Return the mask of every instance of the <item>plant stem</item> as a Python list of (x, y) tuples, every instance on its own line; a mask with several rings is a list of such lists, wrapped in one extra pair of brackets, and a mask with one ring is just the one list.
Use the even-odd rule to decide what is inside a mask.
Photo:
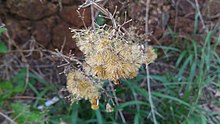
[[(94, 15), (95, 17), (94, 12), (94, 5), (92, 3), (90, 7), (91, 9), (91, 13), (92, 23), (92, 27), (95, 32), (95, 19)], [(89, 1), (93, 3), (94, 1), (95, 0), (91, 0)]]
[[(118, 98), (117, 97), (115, 92), (114, 87), (112, 83), (113, 82), (109, 82), (112, 92), (114, 96), (116, 105), (119, 106)], [(123, 123), (125, 124), (126, 122), (125, 118), (121, 110), (119, 110), (119, 113)]]
[(7, 119), (9, 121), (11, 122), (9, 123), (16, 124), (16, 122), (6, 115), (4, 113), (0, 112), (0, 115)]
[(155, 109), (154, 111), (155, 107), (152, 100), (151, 89), (150, 83), (149, 72), (148, 66), (146, 63), (146, 67), (147, 81), (148, 92), (150, 107), (151, 107), (151, 111), (153, 118), (154, 124), (157, 124), (157, 122), (155, 114)]

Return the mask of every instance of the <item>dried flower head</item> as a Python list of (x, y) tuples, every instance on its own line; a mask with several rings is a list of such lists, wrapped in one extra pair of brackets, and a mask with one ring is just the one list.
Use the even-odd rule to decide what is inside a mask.
[(100, 96), (99, 90), (100, 84), (96, 84), (94, 83), (87, 77), (81, 72), (76, 70), (72, 70), (72, 71), (68, 73), (67, 78), (67, 87), (68, 91), (72, 94), (72, 101), (75, 101), (83, 99), (87, 99), (91, 100), (95, 99), (98, 100), (97, 98), (101, 97)]
[(156, 57), (156, 55), (153, 50), (153, 49), (149, 47), (150, 48), (146, 50), (142, 50), (139, 44), (130, 40), (131, 38), (125, 36), (122, 32), (111, 29), (105, 30), (104, 28), (100, 28), (95, 31), (85, 30), (76, 30), (74, 29), (70, 30), (76, 34), (72, 37), (76, 39), (76, 41), (77, 45), (82, 52), (84, 53), (85, 57), (85, 62), (87, 66), (85, 67), (84, 68), (88, 75), (91, 75), (96, 77), (99, 79), (110, 80), (114, 82), (116, 84), (118, 84), (119, 80), (122, 79), (132, 78), (136, 76), (138, 72), (138, 70), (143, 63), (148, 64), (154, 61)]
[[(67, 88), (69, 92), (73, 94), (73, 101), (78, 100), (85, 99), (90, 101), (92, 109), (98, 109), (100, 94), (99, 89), (101, 86), (100, 80), (106, 80), (113, 81), (115, 85), (120, 83), (120, 79), (126, 79), (135, 77), (138, 73), (139, 68), (143, 63), (146, 64), (152, 63), (157, 57), (152, 48), (150, 47), (143, 47), (139, 41), (141, 37), (136, 37), (137, 35), (136, 33), (129, 31), (126, 34), (121, 31), (122, 27), (117, 24), (114, 18), (114, 14), (112, 15), (108, 10), (104, 8), (94, 1), (95, 2), (89, 2), (87, 1), (78, 8), (83, 8), (92, 5), (95, 7), (105, 15), (111, 19), (112, 23), (112, 28), (108, 26), (96, 27), (94, 21), (92, 24), (92, 29), (71, 29), (71, 32), (73, 32), (73, 38), (75, 39), (77, 47), (84, 53), (84, 57), (83, 62), (76, 60), (76, 62), (80, 64), (80, 71), (72, 70), (67, 76)], [(112, 112), (113, 110), (109, 102), (106, 106), (106, 112)], [(94, 83), (94, 79), (97, 83)], [(126, 22), (122, 24), (123, 26)]]
[(157, 58), (157, 54), (155, 53), (153, 48), (152, 47), (148, 47), (145, 53), (144, 58), (146, 58), (144, 62), (145, 64), (149, 64), (155, 62), (153, 61)]
[(106, 106), (106, 112), (111, 113), (109, 112), (113, 112), (113, 109), (109, 103), (107, 103)]
[(97, 110), (99, 107), (98, 108), (99, 104), (99, 97), (95, 97), (89, 100), (91, 104), (91, 108), (94, 110)]

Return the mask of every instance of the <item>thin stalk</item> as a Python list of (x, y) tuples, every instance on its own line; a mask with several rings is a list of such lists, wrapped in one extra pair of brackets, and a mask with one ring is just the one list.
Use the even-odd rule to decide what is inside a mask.
[[(114, 88), (113, 84), (110, 82), (109, 82), (112, 92), (113, 93), (116, 105), (119, 106), (118, 98), (117, 98)], [(122, 112), (122, 110), (119, 110), (119, 113), (123, 123), (125, 124), (126, 122), (125, 118)]]
[[(157, 124), (157, 122), (155, 114), (155, 109), (152, 98), (151, 91), (150, 80), (149, 75), (149, 71), (147, 63), (145, 67), (146, 68), (147, 80), (148, 94), (149, 97), (148, 97), (151, 109), (152, 117), (153, 115), (153, 120), (154, 124)], [(146, 3), (146, 8), (145, 23), (145, 34), (148, 34), (149, 32), (148, 26), (149, 14), (150, 0), (147, 0)]]
[[(94, 12), (94, 5), (92, 3), (90, 7), (91, 9), (91, 13), (92, 23), (92, 27), (95, 32), (95, 19), (94, 15), (95, 17)], [(94, 1), (92, 0), (90, 2), (94, 3)]]
[(0, 113), (1, 117), (2, 116), (9, 121), (10, 121), (11, 124), (18, 124), (16, 122), (6, 115), (1, 112)]
[(145, 22), (145, 33), (148, 34), (149, 32), (149, 31), (148, 28), (149, 30), (148, 26), (149, 14), (149, 10), (150, 0), (147, 0), (146, 5), (146, 9)]
[(198, 0), (195, 0), (195, 2), (196, 8), (194, 9), (197, 9), (198, 14), (202, 24), (203, 28), (203, 30), (204, 28), (207, 34), (208, 32), (208, 30), (204, 22), (202, 15), (200, 11)]
[(155, 107), (153, 103), (151, 92), (150, 80), (149, 75), (149, 71), (147, 63), (146, 66), (145, 65), (146, 69), (147, 78), (146, 76), (147, 80), (148, 94), (149, 98), (148, 96), (150, 105), (151, 108), (151, 112), (153, 117), (154, 124), (157, 124), (157, 122), (155, 114)]

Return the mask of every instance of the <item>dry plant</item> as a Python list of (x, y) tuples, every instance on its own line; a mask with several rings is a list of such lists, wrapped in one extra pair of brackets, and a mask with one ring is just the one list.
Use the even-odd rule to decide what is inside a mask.
[[(80, 60), (73, 56), (70, 57), (60, 54), (67, 63), (63, 65), (65, 68), (63, 72), (67, 74), (67, 89), (71, 94), (72, 102), (77, 101), (82, 99), (89, 100), (91, 104), (91, 109), (98, 109), (98, 104), (103, 90), (103, 80), (108, 80), (112, 90), (113, 94), (114, 94), (114, 89), (112, 83), (112, 81), (115, 85), (119, 84), (121, 79), (125, 79), (134, 78), (138, 73), (138, 71), (142, 64), (146, 64), (147, 65), (151, 63), (155, 60), (157, 56), (154, 51), (152, 47), (144, 45), (138, 36), (139, 35), (134, 35), (134, 32), (129, 32), (125, 30), (122, 26), (132, 20), (126, 21), (122, 24), (118, 24), (114, 17), (116, 11), (112, 14), (106, 9), (98, 3), (100, 0), (95, 1), (91, 0), (87, 0), (86, 2), (79, 7), (79, 9), (91, 6), (92, 18), (92, 27), (83, 29), (74, 29), (70, 28), (77, 45), (84, 55), (84, 59)], [(101, 12), (105, 15), (105, 18), (109, 18), (112, 22), (112, 26), (107, 25), (101, 26), (96, 25), (94, 21), (95, 20), (94, 13), (94, 8)], [(114, 95), (116, 105), (118, 105), (118, 98)], [(124, 118), (122, 113), (120, 113), (120, 117)], [(74, 61), (77, 66), (72, 66)], [(80, 13), (80, 16), (83, 21), (83, 17)], [(108, 103), (108, 112), (110, 107)]]
[[(45, 49), (41, 44), (37, 43), (37, 42), (34, 37), (31, 37), (31, 39), (27, 41), (23, 44), (22, 45), (18, 45), (10, 36), (8, 32), (5, 32), (5, 40), (7, 40), (8, 49), (9, 49), (7, 53), (6, 53), (1, 56), (0, 65), (0, 74), (2, 79), (6, 79), (7, 80), (11, 79), (15, 74), (19, 72), (22, 67), (26, 67), (26, 85), (27, 85), (29, 78), (29, 72), (31, 72), (38, 76), (40, 78), (48, 80), (50, 82), (56, 81), (61, 83), (61, 79), (60, 79), (58, 74), (54, 76), (54, 71), (58, 71), (56, 67), (56, 61), (54, 61), (54, 58), (52, 58), (50, 53), (52, 52)], [(53, 78), (58, 77), (55, 79)]]

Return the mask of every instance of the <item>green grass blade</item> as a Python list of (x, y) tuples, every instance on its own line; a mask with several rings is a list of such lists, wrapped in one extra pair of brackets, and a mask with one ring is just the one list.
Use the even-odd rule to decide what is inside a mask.
[(139, 124), (139, 113), (136, 113), (134, 119), (134, 124)]
[(77, 124), (78, 116), (78, 109), (79, 105), (76, 103), (75, 102), (72, 106), (72, 110), (71, 119), (71, 123), (73, 124)]
[(119, 106), (115, 107), (115, 111), (121, 110), (122, 109), (128, 106), (140, 104), (138, 105), (144, 105), (148, 106), (149, 105), (145, 102), (139, 101), (128, 101), (128, 102), (120, 104)]
[(163, 98), (172, 100), (184, 105), (188, 107), (190, 107), (190, 104), (187, 103), (183, 101), (182, 100), (175, 97), (163, 94), (162, 94), (158, 92), (152, 92), (152, 95)]
[(103, 120), (100, 110), (99, 109), (95, 111), (98, 123), (99, 124), (103, 124)]
[(187, 66), (192, 59), (193, 56), (191, 54), (185, 61), (181, 67), (178, 74), (179, 77), (183, 77), (182, 76), (185, 71), (187, 67)]

